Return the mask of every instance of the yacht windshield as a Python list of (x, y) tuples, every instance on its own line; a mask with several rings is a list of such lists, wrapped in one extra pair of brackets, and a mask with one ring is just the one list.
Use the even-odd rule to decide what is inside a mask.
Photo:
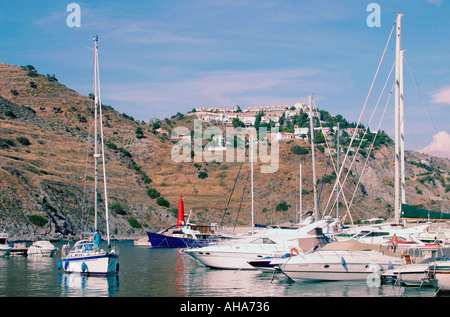
[(260, 238), (256, 239), (250, 242), (250, 243), (255, 244), (276, 244), (275, 242), (268, 238)]

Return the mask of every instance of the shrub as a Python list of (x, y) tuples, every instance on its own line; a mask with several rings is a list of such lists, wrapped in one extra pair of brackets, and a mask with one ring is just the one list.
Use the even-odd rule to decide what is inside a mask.
[(53, 212), (53, 213), (57, 213), (57, 210), (47, 202), (45, 204), (44, 202), (44, 207), (49, 210)]
[(27, 66), (22, 66), (22, 69), (29, 71), (36, 72), (37, 72), (37, 71), (33, 65), (25, 65)]
[(208, 176), (208, 174), (204, 171), (203, 171), (198, 174), (198, 178), (203, 179), (207, 178)]
[(29, 217), (28, 215), (28, 220), (33, 224), (37, 226), (42, 227), (48, 222), (48, 220), (41, 216), (37, 215), (30, 215)]
[(336, 179), (336, 175), (334, 174), (330, 175), (325, 175), (323, 178), (323, 182), (326, 183), (331, 183)]
[(34, 89), (38, 87), (37, 86), (35, 82), (31, 81), (29, 83), (30, 87)]
[(122, 113), (122, 116), (126, 119), (133, 121), (134, 121), (134, 118), (133, 117), (128, 115), (124, 113)]
[(120, 150), (119, 151), (126, 157), (130, 157), (130, 158), (132, 157), (131, 153), (122, 147), (118, 149)]
[(131, 217), (127, 219), (129, 220), (128, 221), (131, 227), (134, 228), (138, 229), (142, 228), (142, 226), (135, 218)]
[(157, 200), (157, 204), (163, 207), (169, 207), (170, 205), (168, 201), (162, 197), (159, 197)]
[(118, 215), (126, 215), (126, 212), (120, 204), (116, 202), (117, 203), (113, 203), (110, 205), (110, 209), (116, 213)]
[(291, 147), (291, 152), (294, 154), (299, 155), (303, 155), (308, 154), (309, 150), (303, 147), (298, 145), (295, 145)]
[(51, 74), (48, 74), (46, 75), (49, 82), (58, 82), (57, 77), (56, 79), (55, 74), (49, 75)]
[(29, 145), (31, 144), (27, 138), (25, 137), (17, 137), (17, 139), (16, 137), (17, 141), (23, 145)]
[(421, 189), (419, 189), (416, 185), (415, 190), (416, 188), (416, 194), (423, 195), (423, 193)]
[(87, 121), (86, 117), (78, 113), (77, 116), (77, 120), (78, 118), (79, 122), (84, 123), (88, 122)]
[(287, 211), (291, 206), (289, 205), (284, 201), (280, 202), (276, 207), (276, 211)]
[(15, 89), (11, 89), (10, 92), (15, 96), (17, 96), (19, 94), (17, 90)]
[(144, 136), (144, 135), (141, 127), (137, 127), (135, 132), (136, 136), (136, 138), (140, 139), (145, 137)]
[(160, 197), (161, 195), (156, 189), (150, 188), (147, 192), (150, 198), (154, 199)]
[(118, 149), (117, 145), (114, 143), (110, 141), (109, 140), (106, 144), (106, 145), (109, 149), (116, 150)]
[(11, 146), (14, 146), (14, 141), (10, 139), (4, 139), (0, 138), (0, 148), (7, 148)]
[(152, 129), (155, 130), (160, 128), (161, 126), (161, 122), (159, 121), (155, 122), (152, 124)]
[(37, 77), (40, 75), (36, 72), (34, 71), (28, 71), (27, 74), (27, 76), (32, 77)]
[(11, 110), (6, 110), (4, 113), (5, 115), (11, 118), (16, 118), (16, 117), (15, 113)]
[(36, 112), (34, 109), (29, 106), (23, 106), (23, 107), (32, 113), (35, 114)]

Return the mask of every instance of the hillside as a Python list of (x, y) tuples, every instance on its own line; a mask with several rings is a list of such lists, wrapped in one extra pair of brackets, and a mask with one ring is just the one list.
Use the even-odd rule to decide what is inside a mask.
[[(0, 227), (5, 228), (12, 238), (28, 238), (67, 239), (93, 229), (93, 143), (93, 129), (92, 100), (60, 84), (54, 76), (38, 74), (32, 67), (22, 67), (0, 64)], [(111, 225), (113, 238), (136, 238), (144, 235), (146, 230), (156, 230), (174, 224), (179, 196), (183, 196), (186, 213), (192, 212), (192, 219), (198, 222), (215, 222), (230, 226), (248, 226), (250, 222), (250, 180), (246, 183), (250, 168), (249, 163), (211, 163), (199, 162), (175, 163), (171, 158), (172, 147), (177, 140), (170, 140), (170, 134), (158, 133), (156, 128), (170, 132), (176, 127), (185, 127), (192, 131), (194, 127), (194, 115), (181, 115), (153, 124), (140, 122), (105, 105), (103, 109), (108, 175), (109, 204), (111, 208)], [(259, 163), (255, 163), (254, 191), (256, 222), (262, 224), (294, 222), (299, 198), (298, 181), (299, 161), (302, 160), (303, 194), (303, 211), (312, 210), (312, 170), (310, 145), (306, 142), (298, 139), (280, 143), (280, 164), (277, 173), (260, 174)], [(393, 186), (392, 147), (382, 146), (374, 152), (374, 159), (370, 159), (355, 194), (351, 211), (353, 221), (375, 217), (388, 218), (393, 215)], [(450, 213), (449, 171), (450, 167), (448, 160), (407, 152), (407, 203)], [(319, 208), (321, 212), (326, 204), (333, 185), (332, 165), (322, 152), (316, 150), (318, 187), (321, 192)], [(363, 154), (357, 154), (345, 187), (345, 195), (350, 200), (365, 161)], [(151, 198), (148, 194), (149, 189), (156, 191), (169, 203), (170, 207), (157, 205), (157, 198)], [(300, 155), (291, 152), (294, 144), (308, 149), (308, 153)], [(341, 217), (345, 212), (343, 205), (339, 208)], [(200, 172), (206, 172), (207, 177), (199, 178)], [(321, 179), (328, 174), (323, 187)], [(104, 230), (104, 225), (100, 220), (100, 229)], [(202, 123), (202, 129), (210, 125)], [(99, 214), (103, 220), (103, 208)], [(232, 190), (233, 194), (226, 210)]]

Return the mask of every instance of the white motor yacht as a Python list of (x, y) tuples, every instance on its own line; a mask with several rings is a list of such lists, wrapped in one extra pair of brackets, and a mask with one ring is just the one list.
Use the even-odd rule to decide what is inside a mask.
[(347, 241), (345, 242), (336, 242), (325, 245), (322, 249), (306, 254), (300, 254), (287, 259), (278, 267), (282, 272), (294, 281), (300, 280), (325, 281), (354, 280), (366, 280), (371, 274), (376, 273), (375, 277), (379, 277), (378, 272), (404, 263), (402, 258), (398, 255), (394, 254), (382, 246), (371, 245), (354, 241)]
[(35, 256), (52, 257), (56, 251), (57, 249), (53, 244), (48, 241), (36, 241), (28, 248), (27, 253), (28, 256)]
[(225, 243), (221, 243), (200, 248), (186, 249), (182, 251), (190, 256), (202, 265), (213, 268), (224, 269), (256, 270), (249, 262), (271, 256), (279, 257), (288, 254), (297, 254), (308, 251), (318, 245), (324, 245), (329, 241), (322, 233), (321, 227), (326, 226), (328, 222), (327, 220), (322, 220), (300, 228), (294, 228), (290, 229), (284, 228), (268, 228), (257, 233), (248, 238), (236, 240), (231, 240)]

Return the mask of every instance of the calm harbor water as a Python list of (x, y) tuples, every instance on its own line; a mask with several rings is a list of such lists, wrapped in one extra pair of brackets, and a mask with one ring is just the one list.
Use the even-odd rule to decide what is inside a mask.
[[(369, 287), (365, 281), (344, 282), (300, 283), (291, 282), (284, 276), (280, 274), (263, 273), (255, 271), (234, 271), (209, 269), (199, 265), (186, 255), (181, 254), (178, 249), (156, 249), (140, 247), (134, 247), (132, 241), (115, 242), (120, 247), (120, 274), (116, 277), (88, 277), (75, 274), (66, 274), (56, 268), (60, 257), (59, 251), (54, 258), (23, 257), (19, 256), (0, 259), (0, 297), (7, 297), (253, 297), (395, 297), (435, 297), (435, 291), (432, 287), (412, 288), (390, 285), (383, 285), (379, 287)], [(61, 249), (62, 243), (55, 244)]]

